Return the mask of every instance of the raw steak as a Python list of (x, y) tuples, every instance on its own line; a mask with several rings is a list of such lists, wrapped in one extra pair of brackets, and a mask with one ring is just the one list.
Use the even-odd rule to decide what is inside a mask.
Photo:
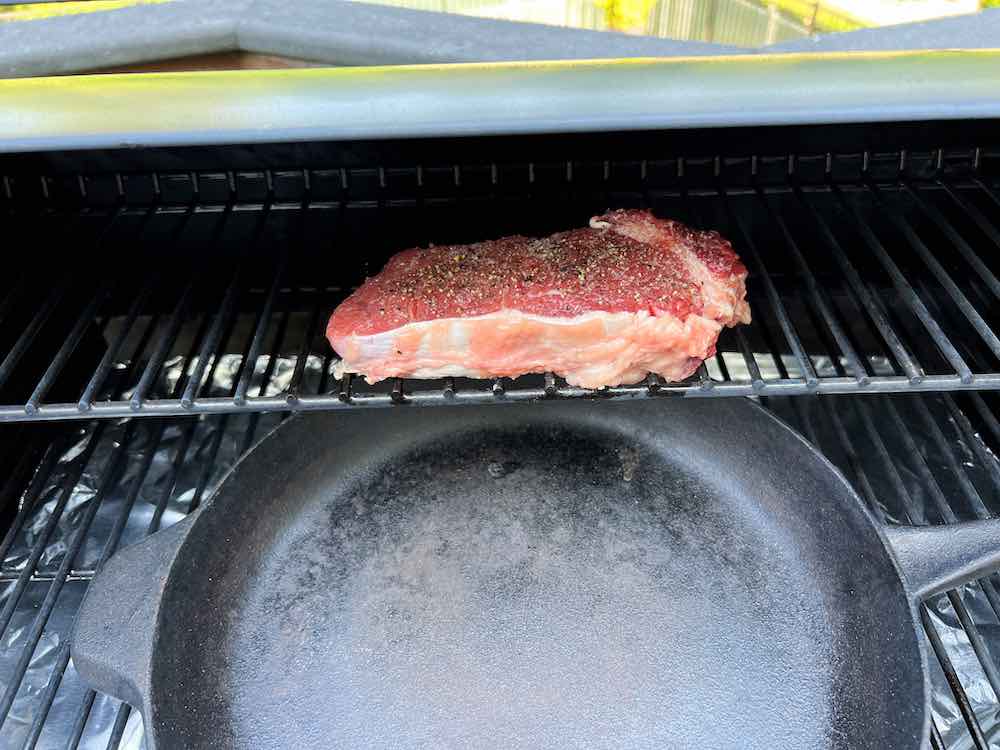
[(369, 279), (333, 312), (326, 336), (342, 359), (337, 371), (360, 373), (371, 383), (389, 377), (433, 378), (450, 376), (497, 377), (552, 370), (572, 384), (592, 388), (640, 381), (651, 371), (675, 382), (690, 376), (705, 358), (713, 355), (721, 328), (751, 321), (745, 294), (746, 269), (725, 239), (715, 232), (695, 231), (678, 222), (658, 219), (645, 210), (616, 210), (590, 220), (590, 226), (538, 239), (515, 236), (468, 245), (412, 249), (396, 254), (378, 275)]

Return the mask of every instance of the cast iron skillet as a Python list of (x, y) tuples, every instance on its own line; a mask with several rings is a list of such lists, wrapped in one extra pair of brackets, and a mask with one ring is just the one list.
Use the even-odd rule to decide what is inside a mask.
[(394, 409), (360, 414), (308, 414), (287, 421), (232, 470), (207, 508), (114, 557), (90, 587), (76, 627), (72, 653), (77, 670), (92, 686), (141, 707), (150, 748), (469, 747), (565, 748), (919, 748), (928, 731), (927, 678), (914, 609), (917, 598), (1000, 566), (1000, 520), (933, 528), (879, 528), (844, 478), (798, 435), (747, 399), (663, 400), (617, 404), (548, 402), (521, 408)]

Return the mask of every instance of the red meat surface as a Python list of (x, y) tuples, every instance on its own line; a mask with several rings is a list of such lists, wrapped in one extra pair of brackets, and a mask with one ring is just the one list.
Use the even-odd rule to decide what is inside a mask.
[(679, 222), (659, 219), (647, 211), (619, 210), (592, 219), (589, 226), (538, 239), (516, 236), (466, 245), (406, 250), (394, 256), (377, 276), (369, 279), (334, 311), (326, 330), (330, 342), (341, 357), (340, 371), (360, 373), (373, 382), (387, 377), (514, 376), (529, 372), (554, 371), (572, 384), (593, 387), (640, 381), (650, 371), (674, 381), (687, 377), (712, 353), (721, 327), (750, 322), (750, 311), (745, 299), (746, 270), (729, 243), (717, 233), (692, 230)]

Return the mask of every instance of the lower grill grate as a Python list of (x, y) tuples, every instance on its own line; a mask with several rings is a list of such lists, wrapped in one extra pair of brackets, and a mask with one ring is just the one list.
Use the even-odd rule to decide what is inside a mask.
[[(88, 208), (50, 222), (53, 244), (73, 242), (84, 256), (133, 271), (113, 280), (91, 262), (70, 270), (39, 297), (36, 277), (29, 271), (0, 297), (2, 329), (19, 332), (0, 341), (0, 422), (350, 408), (398, 404), (433, 405), (562, 398), (628, 398), (675, 395), (695, 397), (976, 390), (1000, 390), (1000, 268), (1000, 195), (992, 184), (974, 177), (960, 182), (936, 180), (726, 189), (719, 187), (565, 196), (538, 216), (538, 199), (509, 197), (500, 212), (491, 200), (399, 200), (129, 207), (108, 211)], [(644, 205), (697, 226), (722, 229), (748, 264), (753, 325), (723, 332), (716, 355), (685, 383), (667, 384), (652, 376), (644, 384), (591, 391), (570, 386), (551, 374), (504, 380), (387, 381), (372, 387), (349, 376), (338, 382), (330, 375), (335, 359), (321, 333), (330, 311), (366, 274), (378, 270), (390, 254), (418, 242), (459, 242), (522, 231), (541, 234), (584, 223), (591, 212), (618, 205)], [(278, 348), (294, 371), (283, 387), (253, 393), (249, 385), (264, 366), (266, 350)], [(231, 374), (231, 389), (213, 392), (208, 371), (214, 367)], [(76, 367), (84, 387), (65, 389), (61, 375)], [(115, 372), (141, 361), (130, 383), (117, 383)], [(38, 247), (39, 221), (34, 217), (22, 227)], [(188, 368), (178, 375), (170, 363), (190, 354)], [(167, 373), (186, 381), (176, 393)]]
[[(141, 720), (128, 706), (84, 688), (69, 661), (68, 634), (88, 582), (115, 550), (173, 523), (200, 505), (227, 468), (258, 438), (284, 417), (277, 414), (241, 414), (182, 419), (91, 421), (63, 431), (49, 446), (25, 492), (15, 522), (0, 547), (0, 710), (0, 747), (141, 748)], [(764, 403), (818, 444), (858, 487), (875, 513), (887, 522), (947, 523), (1000, 513), (1000, 427), (995, 416), (1000, 403), (993, 393), (857, 397), (835, 396), (810, 399), (767, 398)], [(921, 611), (931, 665), (934, 722), (932, 748), (988, 748), (1000, 738), (1000, 579), (995, 575), (924, 601)], [(254, 382), (255, 392), (285, 386), (295, 367), (279, 366), (272, 355), (269, 376)]]

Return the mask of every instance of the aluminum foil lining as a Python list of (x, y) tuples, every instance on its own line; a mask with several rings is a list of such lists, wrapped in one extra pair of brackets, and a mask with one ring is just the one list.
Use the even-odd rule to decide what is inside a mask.
[[(51, 704), (35, 747), (65, 747), (78, 730), (80, 749), (116, 747), (138, 750), (143, 746), (141, 717), (113, 698), (88, 692), (70, 663), (60, 677), (60, 660), (67, 658), (67, 638), (87, 583), (98, 567), (117, 526), (122, 530), (117, 546), (130, 544), (181, 519), (196, 504), (208, 501), (213, 488), (242, 452), (284, 418), (277, 414), (242, 414), (168, 420), (144, 419), (76, 425), (61, 446), (33, 504), (25, 496), (24, 522), (0, 560), (0, 607), (4, 606), (18, 588), (17, 577), (36, 553), (38, 561), (13, 610), (10, 623), (0, 636), (0, 692), (9, 689), (18, 661), (32, 642), (32, 628), (71, 548), (78, 546), (68, 575), (28, 663), (9, 716), (0, 731), (0, 747), (23, 747), (50, 694)], [(965, 395), (766, 398), (765, 403), (821, 447), (888, 522), (938, 523), (944, 520), (925, 479), (928, 470), (958, 520), (1000, 511), (1000, 464), (980, 435), (967, 429), (961, 418)], [(987, 738), (1000, 743), (1000, 703), (947, 594), (928, 601), (929, 614)], [(948, 748), (971, 747), (964, 720), (935, 656), (928, 650), (933, 690), (933, 719)], [(978, 582), (956, 592), (991, 654), (1000, 659), (1000, 619)], [(286, 389), (296, 363), (293, 357), (260, 358), (250, 392), (271, 395)], [(239, 355), (220, 357), (208, 393), (228, 395), (239, 367)], [(158, 390), (169, 394), (184, 370), (182, 360), (168, 361)], [(322, 376), (323, 359), (309, 357), (303, 386), (316, 393)], [(725, 357), (734, 380), (747, 375), (739, 357)], [(838, 362), (815, 361), (820, 374), (836, 374)], [(778, 376), (762, 357), (758, 361), (765, 377)], [(97, 510), (86, 529), (87, 508), (97, 501)], [(928, 428), (928, 417), (937, 425), (938, 433)]]

